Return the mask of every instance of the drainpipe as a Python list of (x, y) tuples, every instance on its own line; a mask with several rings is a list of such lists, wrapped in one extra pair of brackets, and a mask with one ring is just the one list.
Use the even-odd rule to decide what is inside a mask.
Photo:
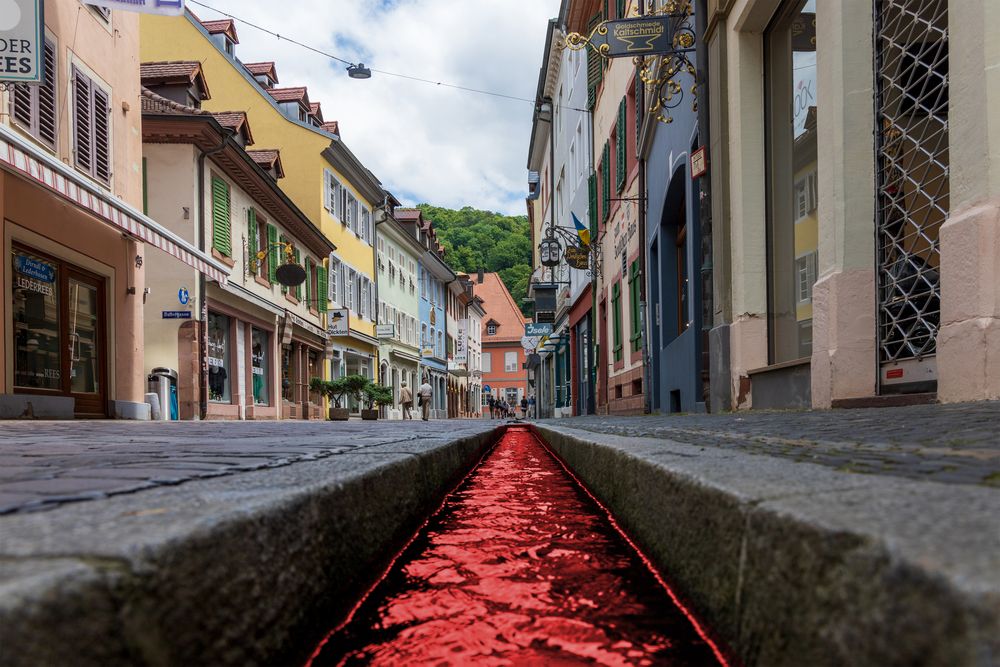
[[(198, 340), (198, 352), (200, 363), (199, 409), (199, 418), (204, 421), (207, 417), (208, 395), (207, 322), (208, 312), (206, 290), (206, 280), (203, 273), (199, 273), (200, 317), (200, 330)], [(218, 146), (207, 151), (200, 151), (198, 158), (198, 165), (197, 169), (198, 179), (197, 193), (198, 197), (198, 212), (196, 233), (199, 250), (204, 253), (206, 249), (205, 238), (205, 185), (204, 181), (205, 173), (205, 158), (220, 153), (228, 144), (232, 133), (227, 130), (223, 130), (223, 140)]]
[[(711, 329), (714, 317), (712, 213), (711, 190), (711, 181), (707, 173), (699, 178), (700, 192), (699, 211), (702, 254), (701, 281), (702, 315), (701, 329), (704, 333)], [(696, 28), (696, 70), (698, 98), (698, 128), (699, 144), (706, 147), (710, 145), (710, 104), (708, 82), (708, 45), (704, 38), (708, 23), (707, 0), (696, 0), (695, 20)], [(708, 369), (704, 361), (706, 354), (710, 354), (709, 343), (703, 336), (702, 343), (703, 349), (700, 361), (701, 373), (706, 373)], [(702, 395), (707, 408), (711, 404), (710, 385), (702, 386)]]

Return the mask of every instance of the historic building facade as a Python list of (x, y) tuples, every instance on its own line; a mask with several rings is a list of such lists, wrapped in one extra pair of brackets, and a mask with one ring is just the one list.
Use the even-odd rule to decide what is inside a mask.
[(143, 356), (144, 301), (149, 290), (157, 288), (147, 278), (146, 259), (152, 248), (162, 249), (188, 266), (191, 272), (225, 284), (229, 268), (144, 213), (139, 68), (140, 31), (138, 15), (74, 3), (44, 2), (43, 83), (9, 86), (0, 96), (0, 200), (0, 230), (6, 259), (0, 272), (5, 296), (0, 302), (4, 346), (0, 361), (0, 417), (66, 418), (76, 416), (144, 419), (149, 417)]

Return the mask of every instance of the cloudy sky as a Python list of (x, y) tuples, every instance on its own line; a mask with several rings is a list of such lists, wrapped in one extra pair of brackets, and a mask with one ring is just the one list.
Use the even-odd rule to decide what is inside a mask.
[[(281, 86), (308, 86), (310, 100), (321, 102), (325, 120), (339, 120), (342, 139), (403, 204), (429, 203), (456, 208), (466, 205), (513, 214), (525, 214), (526, 159), (531, 123), (532, 104), (416, 82), (375, 72), (370, 80), (351, 80), (343, 65), (237, 22), (237, 56), (244, 62), (275, 60)], [(297, 0), (201, 0), (206, 4), (353, 62), (362, 62), (373, 69), (534, 99), (547, 22), (558, 13), (558, 0)], [(218, 18), (218, 14), (194, 3), (190, 7), (201, 19)]]

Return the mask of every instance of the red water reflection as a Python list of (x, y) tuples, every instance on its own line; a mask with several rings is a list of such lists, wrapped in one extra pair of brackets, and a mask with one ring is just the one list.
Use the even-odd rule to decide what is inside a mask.
[(644, 558), (638, 554), (610, 518), (527, 429), (510, 429), (489, 457), (446, 502), (362, 604), (318, 646), (308, 665), (518, 665), (697, 665), (726, 664), (721, 654)]

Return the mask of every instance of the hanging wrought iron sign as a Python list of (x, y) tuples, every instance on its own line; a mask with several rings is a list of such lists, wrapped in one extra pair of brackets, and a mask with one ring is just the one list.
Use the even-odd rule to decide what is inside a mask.
[(564, 250), (564, 255), (567, 264), (573, 268), (578, 269), (585, 270), (589, 269), (590, 263), (590, 251), (589, 247), (583, 247), (569, 246)]
[(668, 0), (662, 7), (644, 16), (599, 23), (588, 36), (575, 32), (567, 35), (562, 46), (573, 50), (592, 49), (603, 58), (632, 57), (638, 70), (638, 77), (651, 94), (646, 96), (649, 100), (648, 111), (661, 122), (671, 123), (673, 119), (670, 110), (678, 107), (684, 98), (685, 88), (681, 83), (682, 77), (690, 77), (691, 85), (688, 90), (694, 99), (692, 109), (697, 110), (695, 67), (689, 56), (695, 51), (695, 34), (691, 0)]

